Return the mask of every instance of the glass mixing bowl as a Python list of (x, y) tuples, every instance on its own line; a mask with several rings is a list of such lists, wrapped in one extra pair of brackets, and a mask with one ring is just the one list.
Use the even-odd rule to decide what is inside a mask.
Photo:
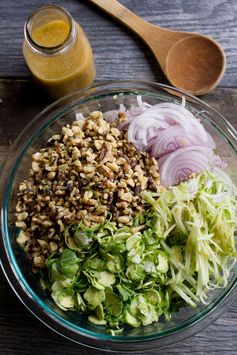
[(228, 161), (228, 172), (236, 185), (237, 181), (237, 132), (219, 113), (199, 99), (168, 86), (144, 82), (127, 82), (113, 82), (105, 84), (100, 84), (61, 99), (42, 111), (23, 131), (12, 146), (2, 169), (1, 182), (2, 198), (1, 219), (2, 237), (0, 241), (1, 262), (5, 275), (16, 294), (28, 309), (45, 324), (58, 333), (80, 344), (99, 349), (124, 352), (129, 351), (140, 351), (158, 348), (176, 342), (196, 333), (216, 319), (233, 301), (237, 295), (237, 270), (233, 270), (226, 288), (211, 292), (209, 305), (201, 305), (194, 309), (187, 307), (174, 314), (170, 321), (163, 320), (145, 327), (131, 328), (124, 330), (123, 334), (113, 336), (109, 334), (104, 326), (98, 326), (88, 323), (84, 316), (75, 312), (64, 312), (57, 307), (48, 294), (42, 288), (39, 281), (40, 275), (32, 273), (30, 264), (16, 242), (17, 229), (14, 225), (14, 216), (19, 183), (27, 176), (32, 154), (40, 148), (45, 146), (47, 141), (52, 135), (60, 132), (62, 126), (75, 120), (75, 114), (81, 112), (86, 116), (89, 112), (96, 110), (106, 111), (117, 109), (121, 103), (127, 107), (136, 104), (137, 95), (142, 95), (145, 102), (152, 104), (166, 101), (180, 103), (183, 95), (186, 99), (187, 108), (199, 116), (207, 131), (211, 133), (217, 144), (217, 152)]

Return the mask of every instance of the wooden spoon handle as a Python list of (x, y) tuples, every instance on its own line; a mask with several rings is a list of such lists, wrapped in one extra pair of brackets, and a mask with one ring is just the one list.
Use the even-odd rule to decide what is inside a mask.
[(137, 34), (144, 39), (146, 32), (147, 27), (151, 25), (140, 17), (138, 16), (121, 4), (116, 0), (88, 0), (91, 2), (95, 4), (102, 9), (124, 24), (129, 28), (135, 32)]

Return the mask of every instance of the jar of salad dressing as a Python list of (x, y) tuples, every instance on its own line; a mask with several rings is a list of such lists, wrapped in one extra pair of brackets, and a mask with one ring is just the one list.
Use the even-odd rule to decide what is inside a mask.
[(64, 8), (53, 5), (47, 5), (36, 10), (29, 18), (25, 24), (24, 33), (23, 55), (28, 66), (36, 81), (46, 89), (51, 97), (56, 99), (70, 93), (86, 87), (93, 83), (95, 76), (95, 66), (91, 46), (83, 30), (80, 26)]

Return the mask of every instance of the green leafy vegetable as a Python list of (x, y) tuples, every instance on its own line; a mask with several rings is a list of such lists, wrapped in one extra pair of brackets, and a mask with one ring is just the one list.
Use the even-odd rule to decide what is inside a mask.
[(102, 290), (98, 290), (92, 286), (88, 288), (84, 294), (84, 298), (92, 308), (93, 309), (100, 305), (104, 300), (105, 302), (105, 292)]
[(236, 191), (228, 188), (223, 182), (209, 172), (205, 172), (179, 185), (155, 194), (147, 191), (142, 193), (142, 197), (150, 207), (147, 211), (133, 220), (133, 226), (118, 228), (115, 223), (109, 221), (104, 224), (99, 224), (91, 228), (86, 227), (82, 223), (70, 226), (65, 233), (65, 240), (67, 247), (60, 256), (52, 255), (47, 262), (52, 296), (58, 306), (64, 310), (75, 310), (87, 313), (89, 321), (97, 325), (109, 325), (116, 328), (112, 333), (120, 332), (123, 322), (133, 326), (147, 325), (158, 320), (162, 314), (169, 320), (172, 312), (177, 311), (180, 305), (186, 304), (194, 307), (201, 302), (205, 304), (208, 300), (208, 290), (226, 286), (231, 269), (236, 261), (235, 233), (237, 225), (237, 212)]
[[(167, 237), (160, 241), (163, 250), (166, 251), (169, 257), (169, 265), (172, 277), (170, 278), (169, 283), (174, 290), (189, 304), (193, 307), (198, 302), (206, 303), (207, 297), (207, 290), (219, 287), (226, 287), (230, 271), (236, 261), (236, 248), (235, 233), (237, 225), (237, 212), (236, 189), (232, 190), (214, 175), (209, 172), (205, 172), (190, 180), (163, 192), (157, 200), (152, 199), (151, 193), (147, 192), (143, 193), (143, 198), (148, 202), (152, 202), (152, 206), (154, 213), (154, 221), (163, 221), (163, 224), (158, 226), (158, 233), (165, 235), (167, 230), (172, 226), (172, 229)], [(154, 223), (154, 230), (156, 233), (156, 223)]]
[(72, 251), (68, 249), (64, 249), (60, 259), (60, 269), (61, 273), (70, 279), (71, 279), (75, 276), (79, 269), (79, 266), (78, 259), (75, 253)]

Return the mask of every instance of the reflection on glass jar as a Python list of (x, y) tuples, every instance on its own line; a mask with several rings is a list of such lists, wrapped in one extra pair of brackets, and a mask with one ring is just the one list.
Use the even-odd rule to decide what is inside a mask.
[(36, 81), (46, 89), (51, 97), (58, 98), (70, 93), (86, 87), (93, 83), (95, 76), (95, 66), (92, 52), (90, 44), (83, 30), (80, 26), (64, 8), (53, 5), (48, 5), (40, 8), (31, 15), (25, 24), (24, 33), (25, 38), (23, 46), (23, 52), (25, 60)]

